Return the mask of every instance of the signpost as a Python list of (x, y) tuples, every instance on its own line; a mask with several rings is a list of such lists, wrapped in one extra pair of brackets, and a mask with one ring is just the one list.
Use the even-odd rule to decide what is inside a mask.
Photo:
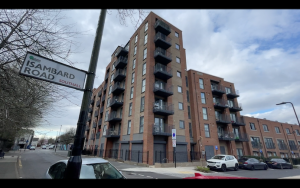
[(173, 152), (174, 157), (175, 161), (175, 169), (176, 167), (176, 129), (172, 129), (172, 138)]

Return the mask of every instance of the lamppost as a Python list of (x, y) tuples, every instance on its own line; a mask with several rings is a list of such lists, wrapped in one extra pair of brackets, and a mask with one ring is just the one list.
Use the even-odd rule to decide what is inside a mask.
[[(55, 152), (56, 153), (57, 144), (58, 140), (57, 141), (58, 137), (56, 137), (56, 141)], [(60, 135), (60, 133), (62, 125), (61, 124), (60, 130), (58, 135)]]
[(298, 124), (300, 127), (300, 123), (296, 113), (295, 109), (293, 105), (293, 103), (289, 102), (283, 102), (275, 105), (280, 105), (284, 104), (289, 103), (292, 105), (296, 118), (297, 118)]

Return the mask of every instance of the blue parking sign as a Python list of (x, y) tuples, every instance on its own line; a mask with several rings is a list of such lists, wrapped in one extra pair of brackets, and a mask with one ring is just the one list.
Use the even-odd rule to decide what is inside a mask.
[(218, 146), (215, 146), (215, 149), (218, 150)]
[(262, 153), (262, 149), (260, 149), (260, 153)]

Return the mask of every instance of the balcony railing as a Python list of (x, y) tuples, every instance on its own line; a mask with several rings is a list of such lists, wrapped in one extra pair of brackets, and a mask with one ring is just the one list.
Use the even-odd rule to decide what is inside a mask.
[(107, 88), (107, 83), (106, 83), (103, 88), (103, 90), (104, 92)]
[(114, 78), (112, 79), (116, 82), (119, 82), (125, 79), (126, 75), (126, 71), (123, 69), (118, 69), (114, 74)]
[(159, 115), (167, 116), (169, 115), (173, 115), (174, 113), (174, 105), (172, 104), (162, 103), (164, 104), (157, 103), (153, 103), (153, 113)]
[(279, 150), (288, 150), (288, 148), (286, 144), (284, 143), (278, 143), (278, 146)]
[(104, 109), (104, 107), (103, 105), (100, 109), (100, 114), (103, 113)]
[(234, 134), (235, 141), (242, 141), (246, 142), (249, 141), (248, 136), (248, 134), (246, 133), (240, 133), (238, 134)]
[(212, 93), (216, 95), (221, 95), (225, 94), (225, 87), (221, 85), (211, 85)]
[(100, 101), (101, 100), (97, 101), (96, 106), (99, 107), (100, 105)]
[(96, 128), (97, 127), (97, 123), (95, 121), (93, 124), (93, 128)]
[(168, 24), (167, 24), (161, 20), (157, 20), (155, 23), (154, 28), (155, 26), (155, 30), (160, 32), (166, 35), (169, 35), (171, 32), (171, 30)]
[(86, 125), (86, 129), (84, 130), (89, 131), (90, 129), (89, 125)]
[(122, 120), (122, 116), (121, 118), (120, 113), (115, 112), (117, 111), (112, 111), (108, 116), (108, 121), (111, 122), (121, 121)]
[(118, 57), (118, 58), (115, 64), (115, 68), (117, 69), (121, 69), (125, 67), (126, 66), (128, 61), (126, 57), (122, 56)]
[(262, 144), (256, 141), (251, 141), (252, 147), (253, 148), (257, 148), (258, 149), (262, 148)]
[(218, 136), (219, 140), (230, 140), (228, 141), (232, 140), (235, 140), (235, 136), (234, 133), (223, 131), (225, 132), (218, 133)]
[(115, 82), (112, 88), (112, 93), (115, 95), (117, 95), (121, 93), (125, 90), (125, 88), (124, 84), (122, 84), (119, 82)]
[(98, 126), (101, 126), (102, 124), (102, 118), (98, 120)]
[(93, 109), (94, 108), (89, 108), (89, 111), (87, 112), (92, 113)]
[(99, 113), (98, 109), (96, 112), (95, 110), (94, 117), (98, 117), (98, 111)]
[(298, 149), (297, 145), (293, 144), (289, 144), (291, 150), (298, 150)]
[(237, 105), (235, 104), (231, 106), (229, 104), (229, 110), (233, 112), (242, 111), (242, 104), (240, 103)]
[(108, 128), (110, 129), (106, 129), (104, 134), (102, 134), (106, 137), (112, 137), (119, 138), (120, 136), (120, 131), (118, 129), (114, 129)]
[(114, 97), (110, 102), (110, 107), (114, 109), (118, 108), (122, 106), (123, 106), (123, 101), (117, 99), (117, 97)]
[(106, 95), (105, 93), (102, 97), (101, 102), (105, 101)]
[(91, 104), (93, 105), (94, 103), (94, 99), (92, 99), (90, 103)]
[(169, 136), (172, 136), (172, 128), (174, 128), (174, 125), (164, 124), (153, 124), (153, 135)]
[(127, 47), (123, 48), (125, 47), (121, 47), (117, 50), (116, 54), (116, 57), (125, 56), (128, 54), (128, 45)]
[(265, 145), (267, 149), (275, 149), (276, 148), (275, 143), (271, 142), (266, 142)]
[(243, 116), (239, 117), (234, 118), (236, 119), (231, 120), (231, 124), (237, 126), (245, 126), (246, 124), (244, 122)]
[(93, 133), (92, 135), (91, 133), (90, 140), (94, 140), (95, 138), (95, 134)]
[(167, 85), (166, 83), (162, 82), (155, 82), (154, 84), (154, 88), (153, 92), (156, 93), (154, 94), (162, 97), (167, 97), (173, 95), (173, 85)]
[(105, 80), (107, 80), (109, 76), (109, 73), (106, 73), (105, 78)]
[(91, 117), (88, 117), (87, 121), (90, 122), (91, 121)]
[(166, 65), (172, 61), (172, 54), (169, 52), (159, 47), (157, 47), (154, 52), (154, 57), (156, 61), (156, 62), (160, 62), (162, 64)]
[(224, 114), (219, 114), (221, 115), (216, 116), (216, 122), (219, 123), (227, 124), (231, 123), (230, 117), (229, 116)]
[(102, 94), (102, 88), (98, 93), (98, 97), (100, 97)]
[(158, 47), (160, 47), (164, 49), (168, 49), (172, 44), (172, 42), (171, 38), (168, 37), (162, 33), (158, 32), (157, 32), (154, 39), (155, 45)]
[(216, 98), (213, 99), (214, 105), (214, 107), (217, 109), (223, 109), (228, 108), (228, 105), (226, 101), (222, 99)]
[(226, 93), (228, 99), (229, 98), (234, 98), (239, 97), (239, 91), (238, 90), (234, 91), (232, 88), (231, 91), (228, 93)]
[(165, 80), (169, 79), (173, 77), (172, 72), (172, 68), (168, 67), (165, 65), (158, 63), (154, 66), (154, 73), (155, 77), (161, 79)]
[(100, 137), (100, 132), (97, 132), (96, 135), (96, 139), (99, 139)]

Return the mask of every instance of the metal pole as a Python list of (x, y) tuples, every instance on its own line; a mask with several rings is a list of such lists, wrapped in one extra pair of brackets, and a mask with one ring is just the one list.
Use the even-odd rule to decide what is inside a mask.
[(298, 118), (294, 107), (292, 103), (290, 102), (293, 108), (296, 118), (297, 118), (298, 124), (300, 127), (300, 123)]
[(139, 162), (139, 149), (138, 151), (138, 164)]
[(58, 139), (58, 137), (60, 134), (61, 129), (62, 125), (61, 125), (59, 133), (56, 139), (55, 154), (56, 152), (57, 145)]
[(175, 159), (175, 169), (176, 167), (176, 147), (174, 147)]
[(95, 39), (90, 61), (85, 88), (83, 96), (82, 101), (80, 112), (78, 120), (76, 132), (74, 140), (73, 150), (71, 155), (68, 161), (66, 169), (64, 179), (79, 179), (82, 161), (81, 155), (85, 138), (84, 137), (85, 130), (87, 118), (90, 99), (92, 92), (95, 76), (97, 64), (100, 48), (102, 36), (105, 20), (106, 13), (106, 9), (101, 9)]

